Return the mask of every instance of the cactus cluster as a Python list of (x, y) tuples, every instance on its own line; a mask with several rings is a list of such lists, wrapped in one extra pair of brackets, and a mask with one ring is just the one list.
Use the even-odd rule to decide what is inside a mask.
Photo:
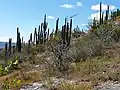
[(114, 20), (119, 16), (120, 16), (120, 10), (118, 8), (117, 11), (111, 11), (111, 19)]
[[(92, 25), (92, 29), (96, 29), (98, 27), (103, 24), (106, 24), (108, 20), (116, 20), (117, 17), (120, 16), (120, 10), (118, 9), (115, 11), (111, 11), (111, 15), (109, 13), (110, 9), (109, 11), (110, 6), (108, 4), (107, 9), (105, 13), (105, 18), (104, 16), (104, 12), (102, 10), (102, 2), (100, 2), (100, 20), (99, 21), (94, 18), (93, 21)], [(110, 15), (110, 17), (108, 16)]]
[[(54, 33), (54, 28), (52, 32), (53, 33), (49, 33), (49, 30), (51, 29), (47, 28), (48, 24), (46, 18), (46, 14), (44, 15), (44, 19), (43, 23), (41, 23), (38, 27), (38, 31), (37, 28), (35, 28), (34, 33), (34, 37), (33, 35), (34, 38), (33, 43), (37, 45), (40, 44), (44, 44), (48, 41), (52, 39), (54, 36), (58, 36), (60, 31), (58, 30), (59, 26), (58, 28), (59, 21), (59, 17), (56, 21), (56, 28)], [(63, 41), (63, 43), (69, 45), (70, 43), (71, 36), (72, 26), (72, 20), (71, 18), (70, 23), (67, 22), (67, 18), (65, 18), (65, 24), (62, 26), (61, 35), (60, 35)], [(30, 35), (30, 39), (29, 39), (31, 43), (32, 41), (32, 32)]]
[[(60, 27), (58, 27), (59, 25), (59, 17), (56, 21), (56, 28), (54, 33), (54, 28), (51, 34), (48, 27), (47, 29), (48, 24), (46, 18), (46, 14), (44, 17), (44, 22), (39, 25), (38, 29), (38, 31), (36, 27), (34, 31), (34, 37), (33, 35), (31, 32), (30, 37), (28, 41), (28, 47), (27, 51), (29, 55), (30, 49), (30, 44), (34, 43), (34, 44), (38, 45), (39, 44), (43, 44), (45, 45), (47, 41), (49, 41), (56, 36), (61, 37), (63, 44), (66, 44), (68, 47), (70, 44), (72, 29), (72, 20), (71, 18), (70, 22), (71, 23), (67, 22), (67, 18), (65, 18), (65, 23), (62, 27), (62, 29), (60, 32), (58, 28)], [(24, 43), (23, 38), (23, 37), (21, 38), (19, 30), (19, 27), (17, 27), (17, 35), (16, 48), (15, 46), (11, 47), (12, 45), (11, 46), (12, 42), (12, 40), (10, 37), (9, 42), (9, 48), (8, 50), (8, 45), (6, 42), (5, 47), (5, 55), (6, 57), (9, 50), (9, 55), (10, 55), (12, 51), (11, 50), (12, 47), (13, 49), (12, 48), (14, 54), (15, 52), (16, 51), (21, 52), (21, 49)], [(34, 38), (32, 39), (33, 36)]]
[[(35, 28), (34, 33), (34, 45), (36, 41), (36, 45), (45, 43), (47, 41), (49, 34), (49, 28), (47, 32), (47, 29), (48, 23), (46, 21), (46, 14), (44, 17), (44, 23), (41, 23), (41, 27), (39, 24), (38, 31), (37, 33), (37, 28)], [(32, 32), (30, 36), (30, 40), (32, 43)]]
[(68, 19), (65, 18), (65, 25), (62, 26), (62, 30), (61, 35), (63, 42), (63, 44), (67, 44), (69, 47), (71, 37), (72, 25), (72, 18), (70, 21), (70, 26), (69, 24), (66, 20)]

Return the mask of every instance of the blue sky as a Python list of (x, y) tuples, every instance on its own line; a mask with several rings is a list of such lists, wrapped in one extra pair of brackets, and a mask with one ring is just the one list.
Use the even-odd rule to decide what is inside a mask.
[[(38, 25), (43, 21), (44, 14), (48, 15), (47, 16), (47, 20), (49, 23), (49, 28), (51, 29), (55, 28), (55, 26), (56, 18), (60, 17), (60, 22), (59, 27), (64, 24), (64, 19), (65, 17), (69, 17), (74, 14), (79, 13), (76, 17), (73, 18), (73, 27), (76, 27), (76, 25), (79, 25), (81, 29), (86, 27), (83, 25), (86, 25), (91, 18), (95, 17), (97, 18), (99, 10), (99, 5), (100, 0), (62, 0), (0, 0), (0, 41), (8, 41), (9, 37), (14, 39), (12, 40), (15, 41), (16, 41), (16, 27), (19, 26), (20, 28), (21, 36), (23, 36), (26, 42), (28, 40), (29, 36), (30, 33), (33, 32), (34, 28), (37, 27), (38, 29)], [(106, 10), (106, 6), (108, 3), (111, 7), (111, 10), (115, 10), (116, 8), (120, 8), (120, 5), (118, 0), (101, 0), (102, 3), (103, 1), (103, 10)]]

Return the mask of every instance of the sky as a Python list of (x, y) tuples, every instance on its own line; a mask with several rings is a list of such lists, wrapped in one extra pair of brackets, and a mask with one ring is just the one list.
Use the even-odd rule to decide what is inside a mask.
[(34, 31), (35, 26), (37, 29), (39, 25), (39, 24), (43, 22), (44, 16), (46, 13), (47, 17), (48, 26), (50, 29), (51, 30), (55, 28), (56, 19), (59, 18), (59, 29), (64, 23), (65, 16), (66, 17), (70, 18), (69, 17), (77, 13), (79, 13), (77, 16), (73, 17), (73, 28), (77, 26), (77, 24), (80, 28), (81, 29), (86, 29), (86, 26), (90, 20), (96, 17), (96, 19), (99, 19), (99, 2), (102, 2), (102, 9), (104, 12), (107, 8), (107, 5), (110, 5), (110, 10), (116, 10), (118, 7), (120, 10), (120, 5), (119, 0), (88, 0), (90, 1), (86, 0), (0, 0), (0, 41), (5, 41), (5, 42), (9, 40), (9, 38), (12, 38), (12, 42), (16, 42), (16, 29), (18, 26), (21, 34), (21, 38), (23, 36), (25, 41), (27, 42), (29, 38), (29, 34)]

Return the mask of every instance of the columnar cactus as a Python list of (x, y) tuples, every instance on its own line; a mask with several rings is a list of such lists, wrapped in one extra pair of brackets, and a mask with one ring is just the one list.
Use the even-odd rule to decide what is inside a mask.
[(22, 45), (23, 43), (23, 36), (22, 38)]
[(37, 32), (37, 28), (35, 28), (34, 35), (34, 44), (36, 40), (36, 44), (38, 44)]
[(68, 44), (69, 40), (69, 23), (67, 23), (67, 27), (66, 34), (66, 41)]
[(30, 35), (30, 41), (32, 44), (32, 32)]
[(111, 18), (113, 21), (113, 12), (111, 10)]
[(58, 29), (59, 17), (56, 21), (56, 28), (55, 35), (57, 35), (58, 31)]
[(54, 32), (54, 28), (52, 32), (50, 35), (50, 40), (52, 40)]
[(117, 9), (117, 16), (119, 16), (119, 9)]
[(95, 29), (97, 28), (97, 25), (95, 17), (93, 20), (93, 24), (92, 28)]
[(11, 55), (11, 50), (12, 38), (9, 38), (9, 55)]
[(46, 41), (46, 32), (48, 23), (46, 21), (46, 15), (45, 13), (44, 20), (43, 28), (44, 30), (44, 44)]
[(68, 45), (70, 45), (71, 36), (72, 30), (72, 18), (70, 21), (70, 29), (69, 40)]
[(66, 34), (65, 36), (66, 30), (66, 25), (62, 26), (64, 27), (63, 30), (63, 44), (65, 44), (66, 39), (65, 38)]
[(38, 44), (40, 41), (40, 26), (39, 24), (38, 31)]
[(8, 44), (6, 43), (5, 43), (5, 54), (6, 58), (7, 56), (8, 51), (7, 53), (8, 49), (7, 51)]
[(109, 13), (109, 6), (108, 4), (108, 9), (106, 11), (105, 21), (109, 20), (108, 19)]
[(28, 40), (28, 45), (27, 52), (29, 56), (30, 50), (30, 42), (32, 41)]
[(18, 44), (18, 51), (21, 52), (21, 43), (20, 32), (18, 34), (19, 39)]
[(18, 43), (19, 39), (18, 35), (19, 31), (19, 27), (17, 27), (17, 37), (16, 48), (17, 52), (18, 50)]
[(61, 35), (62, 40), (64, 37), (64, 26), (62, 26)]
[(102, 12), (101, 24), (102, 23), (103, 25), (104, 19), (104, 12)]
[(16, 45), (17, 51), (21, 52), (21, 41), (19, 29), (17, 26), (17, 44)]
[(47, 42), (49, 39), (49, 29), (48, 27), (47, 38)]
[(102, 24), (101, 21), (101, 16), (102, 12), (101, 14), (102, 10), (102, 2), (100, 2), (100, 26)]
[(44, 35), (43, 28), (43, 23), (41, 23), (41, 27), (40, 36), (40, 44), (43, 44), (43, 38), (44, 40), (43, 33)]

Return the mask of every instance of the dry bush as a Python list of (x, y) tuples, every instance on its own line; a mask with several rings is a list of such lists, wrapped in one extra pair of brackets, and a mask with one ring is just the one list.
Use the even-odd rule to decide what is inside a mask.
[(114, 25), (111, 21), (111, 23), (104, 25), (102, 25), (98, 28), (92, 32), (91, 32), (88, 34), (91, 39), (101, 40), (99, 41), (104, 44), (106, 46), (110, 46), (115, 43), (119, 41), (120, 39), (120, 27), (116, 25)]
[(82, 60), (80, 59), (85, 60), (88, 58), (99, 56), (101, 56), (103, 52), (103, 47), (101, 43), (99, 42), (101, 41), (89, 39), (89, 38), (87, 35), (86, 37), (80, 38), (75, 42), (72, 48), (72, 52), (74, 53), (75, 58), (73, 58), (77, 61)]
[(49, 44), (49, 51), (52, 52), (55, 58), (53, 62), (54, 62), (54, 68), (57, 70), (61, 72), (67, 71), (71, 62), (73, 61), (73, 54), (70, 49), (70, 46), (67, 46), (67, 44), (63, 44), (63, 41), (61, 39), (57, 39), (56, 41), (56, 38), (52, 40)]

